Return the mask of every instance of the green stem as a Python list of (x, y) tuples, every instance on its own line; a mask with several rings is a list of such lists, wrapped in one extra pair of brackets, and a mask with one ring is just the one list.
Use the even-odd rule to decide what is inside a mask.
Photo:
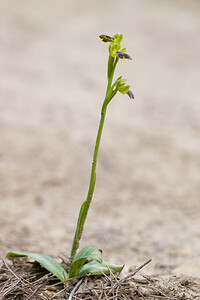
[(118, 61), (117, 57), (114, 61), (111, 57), (109, 57), (108, 64), (108, 81), (105, 99), (101, 110), (101, 117), (99, 126), (97, 134), (94, 152), (93, 156), (92, 167), (91, 171), (89, 187), (87, 197), (85, 201), (83, 203), (80, 210), (78, 219), (75, 233), (71, 250), (71, 261), (75, 257), (79, 244), (83, 230), (84, 225), (92, 199), (95, 185), (96, 177), (96, 168), (97, 162), (100, 143), (101, 138), (104, 124), (107, 107), (108, 103), (110, 102), (113, 97), (112, 89), (111, 87), (115, 68)]

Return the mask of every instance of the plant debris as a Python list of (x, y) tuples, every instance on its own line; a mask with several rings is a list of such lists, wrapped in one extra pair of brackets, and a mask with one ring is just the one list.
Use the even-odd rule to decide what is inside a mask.
[(20, 300), (24, 299), (53, 300), (60, 299), (79, 300), (83, 299), (88, 300), (117, 299), (121, 300), (128, 299), (140, 300), (144, 299), (153, 300), (159, 299), (182, 300), (200, 300), (200, 278), (194, 278), (183, 276), (167, 275), (163, 276), (155, 275), (149, 276), (137, 274), (149, 261), (138, 268), (123, 279), (122, 274), (116, 274), (96, 276), (88, 275), (82, 278), (74, 278), (70, 283), (65, 286), (60, 282), (52, 274), (48, 273), (38, 263), (31, 263), (25, 258), (9, 261), (3, 261), (0, 270), (0, 299)]

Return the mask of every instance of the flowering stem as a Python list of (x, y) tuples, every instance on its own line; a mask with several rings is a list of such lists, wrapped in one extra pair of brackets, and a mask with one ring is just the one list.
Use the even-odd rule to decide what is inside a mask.
[(96, 179), (96, 168), (97, 162), (100, 143), (104, 124), (107, 108), (107, 107), (109, 103), (116, 93), (115, 90), (113, 94), (112, 83), (113, 77), (116, 66), (119, 59), (120, 58), (109, 56), (108, 63), (108, 71), (107, 75), (108, 79), (106, 94), (102, 107), (101, 112), (101, 117), (99, 126), (97, 134), (95, 146), (94, 151), (91, 171), (89, 187), (87, 197), (85, 201), (83, 203), (80, 210), (78, 219), (75, 233), (71, 250), (71, 261), (75, 257), (79, 244), (83, 230), (85, 221), (87, 217), (88, 211), (92, 200)]

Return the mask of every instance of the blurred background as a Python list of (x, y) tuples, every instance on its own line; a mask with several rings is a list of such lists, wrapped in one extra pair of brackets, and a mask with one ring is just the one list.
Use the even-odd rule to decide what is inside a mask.
[(123, 44), (133, 61), (121, 60), (117, 66), (116, 77), (122, 75), (127, 78), (135, 97), (133, 101), (119, 93), (109, 106), (100, 151), (94, 197), (86, 224), (81, 245), (95, 244), (103, 249), (105, 260), (130, 267), (137, 266), (152, 257), (153, 261), (147, 268), (149, 272), (166, 273), (181, 265), (187, 260), (200, 256), (200, 140), (199, 136), (200, 130), (200, 2), (196, 0), (187, 1), (129, 0), (117, 1), (71, 0), (44, 1), (34, 0), (1, 0), (0, 21), (0, 256), (4, 257), (8, 250), (40, 251), (47, 254), (69, 255), (79, 209), (87, 194), (94, 143), (99, 122), (101, 107), (106, 87), (106, 73), (108, 53), (108, 45), (101, 42), (98, 36), (102, 34), (112, 35), (122, 33), (124, 37)]

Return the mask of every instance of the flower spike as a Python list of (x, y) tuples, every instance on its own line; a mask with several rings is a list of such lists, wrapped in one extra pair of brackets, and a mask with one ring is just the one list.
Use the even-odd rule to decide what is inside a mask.
[[(99, 275), (104, 274), (112, 275), (117, 272), (121, 272), (124, 266), (114, 265), (110, 265), (103, 261), (102, 262), (102, 257), (93, 252), (99, 251), (101, 254), (102, 250), (98, 247), (94, 246), (87, 246), (83, 248), (77, 253), (84, 226), (93, 196), (96, 180), (96, 169), (101, 138), (106, 115), (107, 107), (110, 102), (118, 92), (127, 95), (132, 99), (134, 99), (134, 94), (130, 89), (130, 85), (127, 84), (127, 80), (121, 76), (116, 79), (113, 84), (113, 79), (117, 63), (119, 62), (119, 59), (127, 59), (131, 60), (131, 57), (126, 52), (126, 48), (121, 48), (121, 43), (123, 38), (122, 34), (116, 34), (112, 37), (107, 35), (100, 35), (99, 37), (103, 42), (110, 43), (108, 48), (109, 50), (107, 77), (107, 87), (104, 100), (102, 105), (100, 121), (97, 133), (93, 156), (88, 192), (86, 200), (82, 204), (80, 209), (72, 245), (71, 250), (69, 272), (64, 269), (63, 266), (51, 257), (41, 253), (19, 252), (9, 252), (6, 257), (29, 257), (37, 262), (63, 282), (66, 286), (72, 281), (68, 281), (72, 278), (81, 277), (87, 274)], [(146, 264), (150, 262), (150, 259)]]

